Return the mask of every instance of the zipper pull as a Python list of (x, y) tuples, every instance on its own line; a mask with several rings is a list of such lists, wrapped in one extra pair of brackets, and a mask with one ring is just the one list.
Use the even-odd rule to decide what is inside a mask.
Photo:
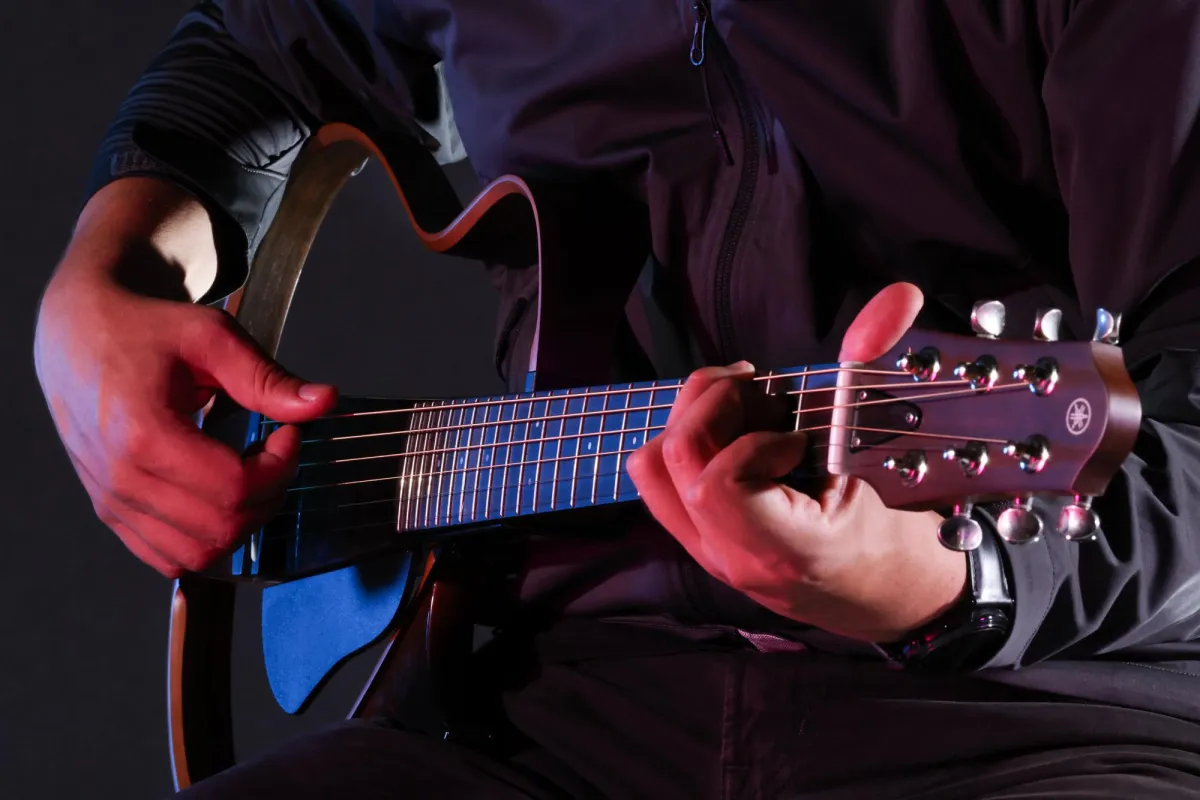
[(705, 39), (708, 17), (708, 10), (705, 4), (697, 0), (692, 7), (696, 18), (690, 52), (690, 62), (694, 67), (699, 67), (704, 63), (705, 55)]

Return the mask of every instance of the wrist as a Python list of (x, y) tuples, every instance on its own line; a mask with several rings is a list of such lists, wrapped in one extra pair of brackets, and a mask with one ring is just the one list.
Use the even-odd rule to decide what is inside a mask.
[(1011, 628), (1014, 606), (1007, 561), (1001, 542), (993, 530), (985, 528), (984, 539), (978, 548), (964, 555), (968, 580), (961, 596), (940, 614), (892, 639), (876, 640), (877, 647), (894, 662), (906, 668), (930, 672), (977, 669), (985, 666), (1004, 644)]
[(959, 605), (970, 593), (971, 584), (967, 554), (946, 549), (937, 540), (936, 530), (943, 517), (935, 512), (896, 512), (897, 518), (889, 528), (896, 533), (892, 540), (895, 547), (878, 580), (881, 586), (887, 587), (887, 606), (890, 610), (885, 618), (886, 622), (870, 641), (884, 642), (899, 640), (914, 630), (928, 625)]

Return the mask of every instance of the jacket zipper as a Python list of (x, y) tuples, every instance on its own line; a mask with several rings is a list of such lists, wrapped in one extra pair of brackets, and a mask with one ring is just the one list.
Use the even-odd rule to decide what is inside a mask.
[[(721, 63), (721, 71), (726, 79), (742, 125), (744, 144), (744, 159), (732, 209), (727, 223), (718, 257), (714, 298), (718, 329), (720, 356), (726, 362), (734, 360), (736, 352), (730, 290), (732, 268), (738, 246), (747, 221), (755, 192), (759, 168), (759, 134), (757, 121), (750, 116), (738, 90), (741, 82)], [(707, 0), (696, 0), (693, 9), (696, 18), (690, 55), (691, 64), (702, 70), (706, 59), (707, 43), (706, 38), (709, 16)], [(709, 96), (707, 80), (705, 75), (705, 94), (714, 127), (714, 133), (723, 145), (731, 165), (733, 160)]]

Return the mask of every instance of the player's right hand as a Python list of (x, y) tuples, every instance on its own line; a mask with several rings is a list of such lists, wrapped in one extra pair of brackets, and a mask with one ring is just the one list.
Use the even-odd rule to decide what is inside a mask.
[(228, 313), (208, 307), (137, 294), (95, 270), (60, 270), (48, 287), (39, 312), (35, 343), (35, 368), (59, 435), (98, 515), (137, 557), (168, 577), (203, 569), (241, 543), (241, 539), (276, 512), (298, 465), (299, 431), (292, 424), (277, 429), (261, 447), (243, 454), (200, 431), (193, 417), (219, 389), (241, 406), (287, 423), (304, 422), (329, 412), (337, 401), (334, 387), (310, 384), (286, 372), (263, 353)]

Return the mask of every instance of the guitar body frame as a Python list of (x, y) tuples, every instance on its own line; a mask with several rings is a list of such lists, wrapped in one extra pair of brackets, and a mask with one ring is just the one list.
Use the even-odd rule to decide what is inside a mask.
[[(258, 248), (247, 281), (225, 306), (268, 354), (276, 355), (300, 274), (318, 230), (341, 187), (373, 158), (385, 169), (419, 240), (431, 252), (501, 263), (511, 269), (537, 269), (536, 321), (510, 344), (514, 374), (529, 375), (524, 389), (540, 390), (607, 381), (624, 320), (623, 310), (650, 248), (644, 206), (602, 181), (529, 180), (514, 176), (498, 177), (463, 208), (440, 166), (426, 148), (408, 135), (371, 136), (347, 124), (333, 123), (315, 132), (296, 161), (275, 218)], [(231, 682), (233, 623), (236, 583), (188, 574), (175, 582), (172, 594), (167, 673), (170, 756), (175, 788), (179, 790), (234, 765)], [(448, 729), (463, 710), (454, 708), (454, 679), (471, 646), (470, 602), (459, 569), (444, 569), (435, 550), (417, 553), (418, 574), (384, 637), (388, 641), (372, 675), (350, 712), (352, 718), (388, 713), (389, 699), (399, 693), (431, 719), (440, 718)]]

